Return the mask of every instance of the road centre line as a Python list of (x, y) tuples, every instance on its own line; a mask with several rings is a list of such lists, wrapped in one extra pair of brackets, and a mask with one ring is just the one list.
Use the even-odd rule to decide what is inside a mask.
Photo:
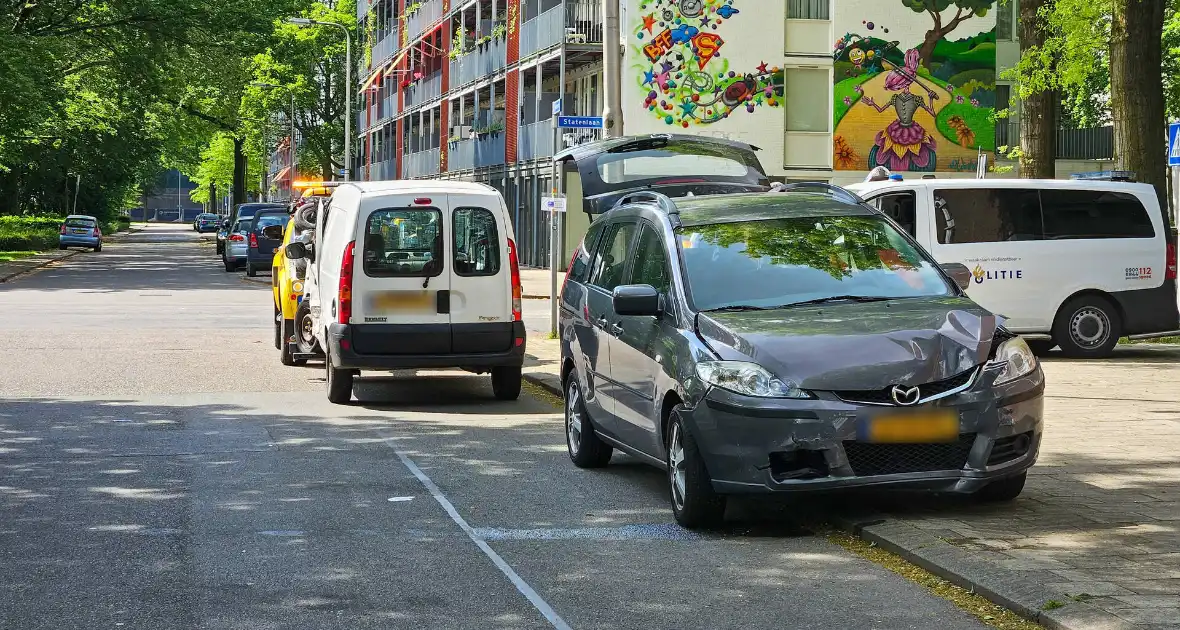
[(573, 630), (540, 595), (512, 569), (510, 565), (482, 539), (476, 533), (437, 486), (416, 464), (406, 453), (396, 446), (395, 439), (382, 432), (377, 432), (384, 443), (391, 448), (407, 469), (417, 478), (457, 525), (467, 534), (470, 539), (510, 581), (515, 587), (556, 630)]

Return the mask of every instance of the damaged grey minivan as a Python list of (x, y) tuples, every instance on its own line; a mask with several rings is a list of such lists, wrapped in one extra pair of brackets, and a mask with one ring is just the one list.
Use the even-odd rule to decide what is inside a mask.
[(650, 190), (627, 193), (594, 221), (573, 258), (559, 302), (567, 448), (574, 465), (586, 468), (606, 466), (615, 448), (667, 471), (673, 515), (683, 527), (709, 527), (722, 521), (728, 494), (825, 491), (863, 487), (971, 494), (983, 500), (1010, 500), (1019, 495), (1038, 455), (1042, 431), (1044, 375), (1024, 340), (1004, 329), (1001, 319), (972, 302), (964, 293), (971, 271), (959, 264), (941, 266), (890, 219), (843, 188), (810, 184), (769, 192), (672, 198)]

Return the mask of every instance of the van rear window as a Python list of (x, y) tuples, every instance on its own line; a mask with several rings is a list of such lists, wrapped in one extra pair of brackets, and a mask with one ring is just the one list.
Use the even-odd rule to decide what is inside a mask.
[(462, 276), (496, 276), (500, 269), (500, 244), (495, 216), (489, 210), (481, 208), (460, 208), (454, 211), (454, 251), (455, 259), (454, 264), (455, 274)]
[(432, 277), (441, 274), (443, 270), (442, 214), (438, 208), (391, 208), (374, 211), (367, 220), (362, 256), (364, 273), (372, 277)]
[(955, 188), (934, 190), (935, 215), (939, 244), (983, 243), (1017, 241), (1127, 238), (1151, 238), (1155, 236), (1154, 227), (1143, 204), (1133, 195), (1119, 192), (1075, 189), (971, 188)]

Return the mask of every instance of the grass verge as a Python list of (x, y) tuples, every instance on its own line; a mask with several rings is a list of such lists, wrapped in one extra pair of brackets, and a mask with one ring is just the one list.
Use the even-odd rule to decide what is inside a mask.
[(840, 532), (824, 532), (830, 541), (855, 554), (887, 569), (925, 588), (937, 596), (947, 600), (988, 626), (1001, 630), (1043, 630), (1042, 626), (1026, 619), (968, 590), (958, 586), (906, 561), (898, 556), (852, 535)]
[(26, 250), (24, 251), (0, 251), (0, 262), (8, 262), (35, 255), (39, 252)]

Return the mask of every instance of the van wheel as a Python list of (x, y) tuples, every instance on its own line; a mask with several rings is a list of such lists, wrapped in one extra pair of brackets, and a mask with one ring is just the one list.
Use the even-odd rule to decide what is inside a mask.
[(494, 396), (499, 400), (517, 400), (520, 394), (522, 385), (522, 367), (512, 367), (502, 366), (500, 367), (494, 367), (491, 372), (491, 379)]
[(598, 468), (605, 467), (611, 459), (613, 448), (598, 437), (591, 420), (586, 410), (577, 377), (571, 373), (566, 389), (565, 400), (565, 418), (567, 449), (572, 462), (579, 468)]
[(681, 406), (677, 405), (671, 412), (668, 439), (668, 466), (669, 488), (673, 514), (678, 524), (689, 529), (711, 528), (719, 526), (723, 521), (726, 504), (726, 497), (715, 492), (694, 438), (685, 428), (683, 419), (680, 413)]
[(247, 262), (246, 269), (246, 277), (257, 277), (257, 271), (254, 266)]
[(224, 267), (225, 272), (233, 272), (236, 268), (236, 264), (232, 262), (227, 258), (223, 257), (223, 261)]
[(974, 497), (978, 500), (984, 502), (1007, 502), (1015, 499), (1021, 494), (1028, 474), (1023, 472), (1017, 475), (992, 482), (975, 493)]
[(1096, 296), (1081, 296), (1066, 303), (1059, 312), (1054, 327), (1053, 336), (1065, 356), (1073, 358), (1099, 358), (1109, 356), (1120, 338), (1122, 323), (1117, 309), (1107, 300)]
[(294, 334), (294, 321), (290, 320), (282, 319), (281, 330), (282, 328), (282, 337), (280, 351), (280, 359), (282, 364), (288, 366), (301, 366), (306, 364), (306, 359), (297, 359), (293, 358), (292, 345), (289, 340)]
[(342, 405), (351, 403), (355, 371), (336, 368), (332, 365), (330, 355), (325, 359), (326, 369), (327, 395), (329, 402)]

